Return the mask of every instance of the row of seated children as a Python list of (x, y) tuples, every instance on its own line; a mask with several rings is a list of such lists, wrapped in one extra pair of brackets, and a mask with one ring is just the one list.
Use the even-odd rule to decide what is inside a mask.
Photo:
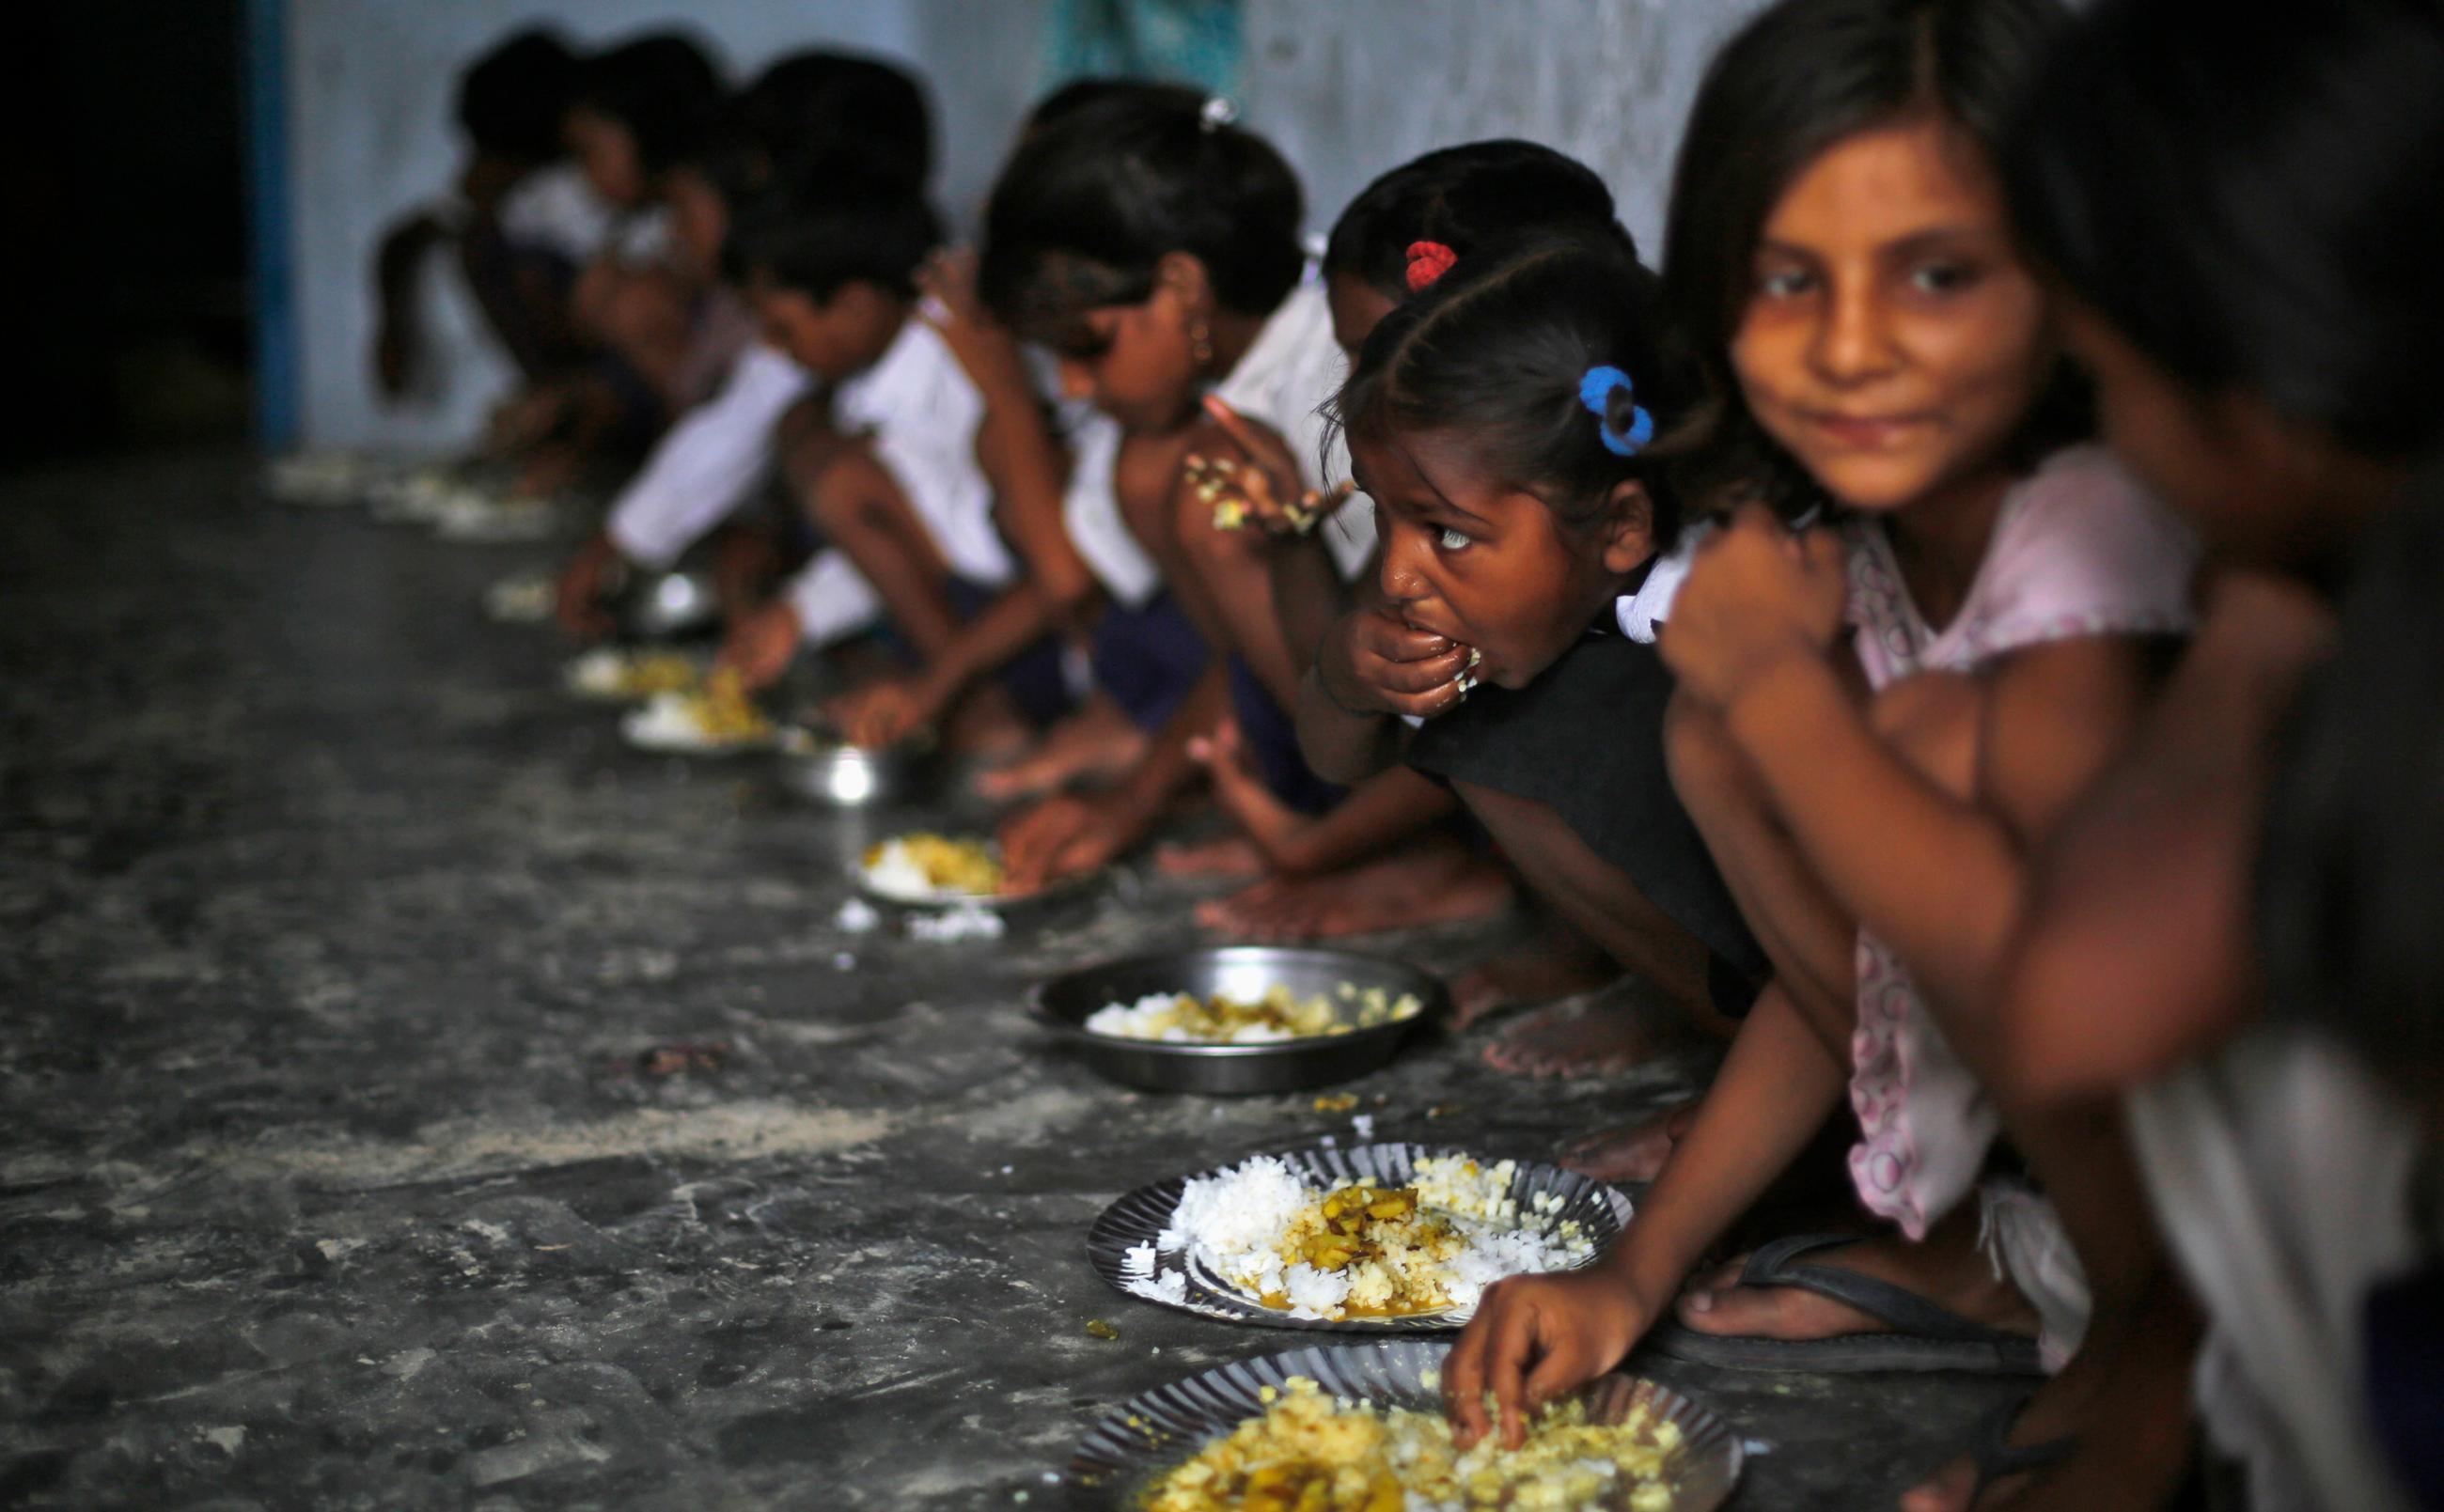
[[(834, 717), (874, 740), (961, 717), (1008, 745), (1015, 665), (1085, 646), (1097, 697), (1000, 781), (1006, 796), (1090, 774), (1105, 785), (1031, 801), (1002, 834), (1022, 883), (1098, 865), (1145, 840), (1203, 767), (1265, 860), (1351, 880), (1349, 918), (1411, 922), (1500, 903), (1489, 847), (1578, 939), (1730, 1048), (1703, 1101), (1641, 1147), (1661, 1168), (1624, 1240), (1592, 1271), (1495, 1287), (1445, 1374), (1463, 1438), (1497, 1430), (1643, 1343), (1702, 1361), (1794, 1371), (1968, 1370), (2047, 1376), (1902, 1499), (1909, 1507), (2160, 1503), (2235, 1466), (2255, 1506), (2433, 1504), (2435, 1279), (2435, 508), (2401, 502), (2437, 440), (2444, 304), (2433, 292), (2444, 22), (2412, 0), (2324, 7), (2277, 30), (2221, 25), (2210, 0), (2104, 0), (2075, 20), (2051, 0), (1781, 0), (1723, 46), (1702, 84), (1675, 175), (1662, 278), (1651, 274), (1573, 164), (1517, 143), (1461, 148), (1386, 175), (1342, 219), (1322, 269), (1305, 264), (1296, 177), (1223, 107), (1164, 87), (1095, 86), (1038, 113), (995, 187), (978, 263), (927, 262), (921, 201), (798, 188), (736, 223), (724, 262), (805, 383), (759, 440), (825, 544), (774, 603), (742, 615), (724, 655), (759, 681), (849, 620), (892, 622), (914, 663), (846, 694)], [(1845, 1218), (1713, 1263), (1739, 1217), (1841, 1129)], [(916, 342), (936, 385), (869, 411), (851, 402)], [(1277, 923), (1278, 878), (1221, 918)], [(1513, 207), (1490, 188), (1538, 174), (1552, 187)], [(2279, 735), (2306, 710), (2281, 782)]]

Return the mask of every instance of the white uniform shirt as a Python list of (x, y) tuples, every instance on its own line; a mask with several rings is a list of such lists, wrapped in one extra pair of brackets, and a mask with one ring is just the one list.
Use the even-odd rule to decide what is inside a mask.
[(645, 465), (613, 503), (606, 529), (625, 558), (648, 567), (665, 567), (741, 506), (769, 474), (774, 459), (774, 432), (785, 412), (814, 388), (810, 376), (785, 354), (760, 341), (747, 347), (713, 397), (686, 413), (657, 442)]
[[(983, 396), (939, 333), (923, 320), (911, 318), (876, 365), (842, 385), (834, 399), (833, 419), (843, 433), (868, 433), (875, 456), (893, 475), (955, 576), (987, 587), (1001, 588), (1015, 581), (1018, 569), (993, 521), (993, 490), (975, 455), (976, 437), (985, 411)], [(869, 624), (881, 607), (872, 589), (836, 549), (820, 553), (786, 590), (807, 640), (822, 645)]]
[(1071, 430), (1072, 470), (1064, 500), (1064, 524), (1072, 544), (1111, 599), (1130, 609), (1143, 608), (1164, 586), (1160, 571), (1127, 525), (1118, 501), (1116, 469), (1123, 438), (1120, 424), (1097, 411), (1086, 415)]
[(547, 251), (582, 267), (599, 255), (609, 242), (619, 218), (616, 209), (597, 194), (583, 173), (575, 163), (563, 161), (528, 173), (504, 198), (498, 214), (504, 237), (514, 246)]

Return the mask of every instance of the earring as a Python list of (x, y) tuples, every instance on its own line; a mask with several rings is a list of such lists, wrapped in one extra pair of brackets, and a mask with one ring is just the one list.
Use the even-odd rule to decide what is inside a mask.
[(1210, 340), (1210, 329), (1206, 321), (1201, 316), (1192, 323), (1189, 332), (1193, 357), (1197, 365), (1201, 368), (1210, 363), (1213, 355)]

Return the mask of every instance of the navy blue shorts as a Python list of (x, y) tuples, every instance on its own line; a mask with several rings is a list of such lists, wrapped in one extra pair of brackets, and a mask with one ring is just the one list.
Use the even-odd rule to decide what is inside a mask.
[[(996, 676), (1025, 717), (1041, 728), (1067, 713), (1075, 702), (1065, 672), (1060, 637), (1047, 635), (1031, 643), (999, 670)], [(991, 587), (954, 576), (948, 581), (947, 594), (961, 622), (972, 620), (1009, 589)], [(908, 653), (902, 641), (899, 645), (904, 657)]]
[(1209, 663), (1210, 653), (1200, 635), (1166, 590), (1135, 610), (1113, 601), (1095, 625), (1092, 635), (1092, 660), (1096, 684), (1117, 702), (1134, 725), (1150, 733), (1161, 728), (1190, 693)]
[(1308, 767), (1300, 750), (1293, 717), (1283, 710), (1241, 657), (1234, 654), (1229, 659), (1231, 699), (1244, 747), (1250, 752), (1267, 787), (1287, 805), (1305, 814), (1321, 814), (1337, 805), (1346, 795), (1346, 789), (1323, 780)]

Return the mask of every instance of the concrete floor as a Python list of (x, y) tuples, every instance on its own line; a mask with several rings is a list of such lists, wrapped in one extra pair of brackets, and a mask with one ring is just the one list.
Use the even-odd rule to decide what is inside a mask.
[[(215, 1508), (608, 1506), (899, 1508), (1061, 1504), (1046, 1478), (1102, 1408), (1173, 1376), (1307, 1341), (1169, 1312), (1106, 1290), (1083, 1263), (1084, 1229), (1105, 1202), (1138, 1184), (1349, 1128), (1305, 1095), (1220, 1101), (1124, 1094), (1054, 1054), (1015, 1007), (1029, 981), (1099, 956), (1194, 938), (1186, 891), (1136, 867), (1102, 897), (1000, 944), (926, 945), (835, 929), (860, 826), (777, 803), (752, 767), (641, 756), (620, 746), (607, 712), (562, 694), (553, 636), (481, 617), (485, 583), (550, 562), (552, 548), (449, 546), (361, 517), (254, 505), (240, 459), (204, 456), (52, 472), (0, 487), (0, 1504)], [(1738, 1508), (1884, 1506), (2009, 1388), (1954, 1378), (1746, 1376), (1658, 1362), (1641, 1367), (1725, 1413), (1754, 1450)], [(1485, 1069), (1471, 1043), (1435, 1038), (1356, 1086), (1384, 1137), (1457, 1138), (1493, 1153), (1546, 1155), (1566, 1134), (1674, 1094), (1699, 1067), (1666, 1066), (1633, 1084), (1529, 1084)], [(1483, 952), (1503, 931), (1486, 926), (1365, 942), (1447, 969)], [(639, 1057), (671, 1042), (723, 1046), (717, 1068), (652, 1075)]]

